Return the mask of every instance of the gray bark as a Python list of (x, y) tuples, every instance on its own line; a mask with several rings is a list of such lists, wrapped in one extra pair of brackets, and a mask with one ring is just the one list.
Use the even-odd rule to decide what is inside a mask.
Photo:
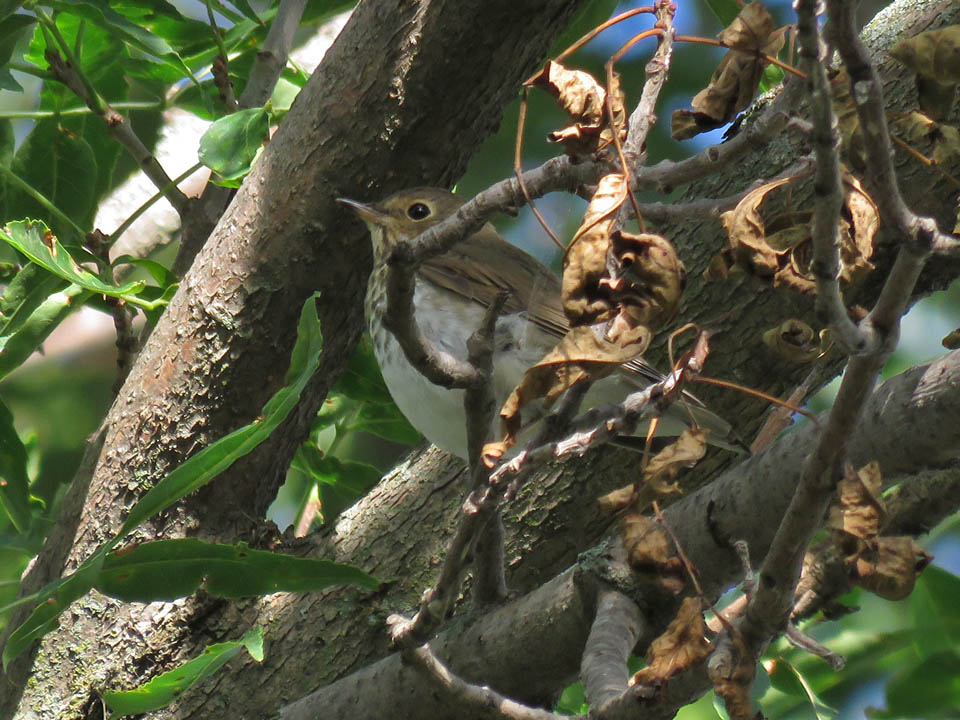
[[(28, 580), (33, 589), (72, 567), (113, 531), (146, 487), (199, 448), (252, 418), (279, 384), (302, 299), (317, 286), (324, 291), (319, 305), (326, 345), (320, 371), (300, 409), (269, 444), (213, 486), (149, 523), (142, 537), (196, 535), (228, 542), (251, 537), (292, 453), (358, 336), (367, 247), (361, 232), (331, 201), (337, 195), (372, 197), (415, 184), (445, 185), (455, 178), (571, 9), (568, 2), (407, 3), (378, 1), (363, 3), (303, 93), (194, 264), (108, 416), (103, 448), (90, 452), (92, 473), (74, 484), (60, 523)], [(154, 717), (260, 717), (330, 682), (320, 714), (326, 717), (382, 717), (385, 707), (398, 717), (443, 717), (454, 713), (388, 655), (385, 615), (412, 610), (432, 576), (455, 522), (464, 483), (461, 464), (431, 449), (415, 455), (330, 530), (318, 537), (310, 554), (353, 563), (394, 582), (375, 596), (352, 589), (231, 604), (200, 596), (172, 604), (125, 606), (98, 596), (78, 601), (36, 654), (10, 668), (0, 716), (93, 717), (95, 687), (127, 687), (193, 656), (208, 642), (237, 637), (253, 624), (267, 628), (267, 660), (243, 663)], [(439, 650), (464, 676), (531, 703), (546, 703), (576, 673), (592, 610), (591, 572), (569, 570), (580, 552), (598, 542), (608, 527), (593, 505), (595, 496), (632, 480), (632, 456), (612, 451), (592, 453), (582, 461), (544, 469), (506, 510), (509, 586), (522, 597), (516, 604), (447, 632)], [(806, 368), (789, 367), (760, 344), (760, 333), (788, 317), (810, 317), (810, 303), (741, 280), (703, 286), (699, 277), (708, 260), (725, 242), (716, 222), (693, 218), (670, 230), (693, 280), (682, 317), (703, 320), (731, 310), (714, 342), (708, 373), (779, 394), (794, 385)], [(749, 537), (751, 550), (759, 555), (778, 521), (776, 508), (790, 488), (785, 457), (778, 456), (775, 478), (761, 477), (764, 528), (743, 496), (757, 476), (731, 469), (722, 496), (712, 486), (673, 509), (671, 523), (714, 590), (735, 581), (739, 568), (706, 531), (703, 512), (730, 538)], [(693, 195), (720, 197), (793, 163), (801, 149), (780, 141), (748, 156), (732, 170), (691, 189)], [(868, 37), (876, 49), (929, 26), (959, 22), (960, 7), (944, 2), (898, 3)], [(948, 192), (939, 176), (904, 160), (900, 165), (907, 199), (945, 224), (951, 211)], [(748, 437), (762, 420), (767, 406), (752, 398), (696, 390)], [(912, 78), (889, 61), (881, 62), (892, 109), (901, 109), (913, 98)], [(946, 424), (904, 401), (918, 443)], [(902, 427), (885, 451), (904, 460), (906, 473), (931, 466), (905, 452)], [(737, 459), (713, 454), (695, 472), (704, 484)], [(927, 276), (925, 289), (941, 285), (956, 274), (956, 266), (941, 261)], [(934, 465), (955, 462), (958, 437), (935, 437), (942, 454)], [(859, 433), (885, 438), (870, 413)], [(879, 277), (889, 264), (881, 252)], [(791, 439), (792, 453), (805, 446)]]

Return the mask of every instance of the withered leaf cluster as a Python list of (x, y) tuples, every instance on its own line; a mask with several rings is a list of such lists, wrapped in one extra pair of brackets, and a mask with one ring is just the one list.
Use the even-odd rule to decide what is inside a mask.
[(616, 228), (616, 213), (627, 196), (626, 178), (620, 173), (611, 173), (601, 179), (581, 225), (565, 253), (562, 284), (562, 307), (572, 329), (549, 354), (527, 371), (500, 411), (504, 442), (488, 444), (483, 454), (492, 461), (514, 444), (522, 423), (520, 411), (531, 402), (543, 398), (547, 407), (576, 383), (605, 377), (646, 350), (655, 332), (676, 315), (685, 283), (685, 270), (670, 242), (659, 235), (626, 233)]
[(842, 554), (850, 577), (855, 584), (888, 600), (901, 600), (912, 592), (916, 579), (932, 558), (909, 536), (888, 537), (881, 534), (886, 520), (886, 510), (881, 496), (882, 477), (879, 465), (873, 462), (856, 471), (848, 465), (838, 489), (839, 497), (830, 510), (829, 524), (835, 545)]
[(787, 27), (775, 28), (773, 19), (761, 2), (751, 2), (743, 7), (737, 18), (717, 36), (729, 50), (722, 58), (707, 87), (696, 95), (691, 102), (691, 110), (676, 110), (671, 117), (671, 135), (676, 140), (684, 140), (726, 124), (749, 105), (755, 95), (767, 63), (763, 55), (776, 56), (783, 46)]
[(921, 33), (898, 43), (891, 48), (890, 55), (917, 73), (918, 103), (921, 111), (935, 121), (940, 121), (949, 117), (954, 103), (957, 85), (960, 81), (960, 24)]
[(611, 514), (631, 505), (634, 512), (644, 512), (654, 500), (660, 497), (681, 492), (677, 478), (683, 470), (693, 467), (706, 453), (708, 430), (701, 428), (687, 428), (676, 440), (665, 447), (653, 457), (644, 469), (642, 486), (637, 490), (632, 484), (613, 491), (599, 498), (598, 505), (604, 514)]
[(549, 134), (548, 140), (562, 145), (566, 154), (573, 156), (582, 156), (596, 153), (613, 144), (615, 131), (621, 142), (627, 137), (625, 99), (620, 86), (619, 75), (614, 74), (610, 95), (613, 123), (611, 127), (606, 107), (608, 90), (589, 73), (585, 71), (568, 68), (557, 62), (547, 61), (542, 71), (530, 79), (527, 84), (543, 88), (557, 99), (560, 107), (570, 115), (571, 125)]
[(712, 643), (709, 637), (710, 633), (705, 623), (699, 598), (689, 596), (683, 600), (677, 614), (663, 633), (650, 644), (646, 656), (647, 665), (636, 673), (630, 680), (629, 685), (638, 684), (652, 686), (660, 686), (679, 672), (702, 662), (712, 652)]
[[(710, 278), (724, 275), (718, 266), (728, 271), (733, 264), (776, 287), (783, 287), (808, 295), (816, 294), (816, 282), (811, 269), (812, 250), (811, 211), (787, 211), (765, 219), (760, 208), (771, 192), (799, 178), (795, 176), (776, 180), (759, 187), (747, 194), (734, 209), (721, 215), (721, 220), (728, 233), (729, 245), (710, 266)], [(845, 285), (855, 284), (874, 267), (870, 260), (874, 252), (876, 233), (879, 226), (879, 211), (853, 174), (843, 173), (844, 202), (839, 225), (840, 243), (840, 279)]]

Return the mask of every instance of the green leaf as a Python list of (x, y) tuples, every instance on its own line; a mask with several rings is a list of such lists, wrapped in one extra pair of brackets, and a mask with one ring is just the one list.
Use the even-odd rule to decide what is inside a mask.
[(268, 136), (268, 113), (262, 108), (254, 108), (235, 112), (214, 122), (200, 139), (199, 152), (199, 160), (226, 181), (237, 181), (249, 173), (256, 158), (263, 147), (263, 143)]
[(18, 602), (35, 602), (36, 606), (29, 619), (12, 633), (3, 653), (4, 668), (34, 641), (55, 627), (58, 615), (72, 602), (94, 586), (107, 553), (124, 537), (147, 518), (169, 506), (190, 492), (203, 486), (235, 461), (255, 448), (284, 420), (297, 403), (303, 389), (317, 368), (322, 347), (322, 337), (315, 307), (316, 292), (303, 305), (298, 326), (298, 334), (285, 384), (264, 407), (261, 418), (217, 441), (187, 460), (150, 490), (133, 508), (117, 535), (103, 545), (68, 578), (53, 582), (34, 595)]
[(165, 289), (179, 282), (177, 276), (161, 263), (145, 258), (136, 257), (131, 255), (120, 255), (111, 262), (111, 267), (117, 267), (126, 264), (141, 268), (150, 274), (160, 287)]
[(3, 667), (5, 671), (10, 662), (30, 647), (33, 642), (52, 630), (58, 625), (58, 617), (72, 602), (86, 594), (94, 585), (104, 558), (104, 553), (97, 552), (70, 576), (50, 584), (37, 596), (38, 602), (28, 619), (9, 635), (2, 656)]
[(727, 27), (739, 14), (742, 8), (740, 4), (737, 0), (706, 0), (706, 4), (713, 13), (723, 27)]
[(249, 20), (262, 26), (264, 24), (247, 0), (230, 0), (230, 4), (237, 8)]
[(822, 701), (817, 695), (808, 679), (792, 663), (781, 657), (776, 659), (774, 672), (769, 675), (770, 684), (782, 692), (806, 698), (810, 705), (813, 713), (818, 720), (829, 720), (837, 716), (837, 711)]
[(90, 296), (89, 292), (76, 285), (70, 285), (64, 290), (51, 295), (39, 305), (13, 334), (0, 337), (0, 380), (22, 364), (43, 342), (56, 327), (72, 312), (83, 305)]
[(50, 296), (66, 287), (67, 283), (60, 278), (53, 275), (34, 263), (28, 263), (20, 269), (0, 296), (0, 336), (8, 336), (18, 330), (38, 307)]
[(243, 635), (242, 640), (209, 645), (201, 655), (169, 671), (156, 676), (147, 683), (133, 690), (102, 693), (102, 698), (111, 711), (110, 719), (126, 715), (137, 715), (166, 707), (178, 698), (197, 682), (211, 675), (245, 649), (255, 661), (261, 662), (264, 658), (262, 629), (256, 628)]
[(27, 470), (27, 452), (13, 424), (13, 415), (2, 401), (0, 401), (0, 507), (10, 519), (17, 532), (23, 535), (29, 528), (31, 517), (29, 502), (29, 480)]
[(105, 0), (55, 0), (51, 6), (62, 12), (78, 16), (104, 29), (130, 46), (156, 57), (173, 68), (182, 72), (184, 76), (190, 75), (190, 71), (176, 52), (163, 38), (132, 22), (123, 15), (113, 10)]
[(409, 445), (413, 445), (421, 441), (421, 434), (412, 427), (396, 406), (383, 404), (365, 403), (360, 408), (359, 412), (349, 423), (346, 430), (367, 432), (392, 441)]
[(334, 386), (333, 390), (355, 400), (366, 402), (394, 404), (383, 378), (373, 351), (372, 343), (365, 337), (358, 344), (343, 373)]
[(44, 223), (40, 221), (25, 220), (9, 223), (0, 230), (0, 238), (21, 252), (31, 260), (51, 273), (69, 282), (96, 293), (123, 298), (129, 301), (136, 301), (135, 295), (144, 288), (144, 283), (137, 281), (118, 286), (104, 282), (94, 274), (79, 265)]
[(888, 717), (930, 718), (941, 718), (956, 717), (955, 712), (960, 706), (960, 655), (957, 650), (946, 650), (931, 655), (916, 665), (901, 672), (888, 683), (886, 691)]
[(324, 522), (329, 524), (344, 510), (352, 505), (378, 483), (383, 474), (376, 468), (364, 463), (342, 460), (334, 456), (324, 455), (312, 443), (306, 443), (298, 449), (292, 465), (305, 472), (318, 483)]
[(960, 596), (960, 577), (936, 565), (930, 565), (921, 574), (909, 599), (909, 612), (912, 624), (916, 628), (915, 642), (921, 652), (926, 655), (943, 650), (960, 648), (960, 607), (956, 601)]
[(168, 507), (189, 493), (201, 487), (228, 468), (237, 460), (250, 452), (263, 442), (286, 417), (298, 401), (301, 393), (318, 366), (323, 343), (319, 322), (316, 314), (314, 293), (303, 305), (298, 326), (298, 335), (284, 386), (265, 404), (260, 419), (229, 434), (205, 448), (179, 466), (144, 495), (132, 509), (117, 537), (123, 537), (146, 519)]
[(250, 548), (245, 544), (231, 545), (210, 543), (195, 539), (172, 539), (141, 543), (131, 549), (108, 553), (95, 587), (103, 593), (127, 602), (167, 601), (190, 595), (202, 586), (210, 595), (229, 598), (265, 595), (278, 592), (301, 592), (319, 590), (335, 585), (352, 584), (376, 590), (380, 582), (355, 567), (325, 560), (299, 557)]
[[(96, 208), (97, 159), (89, 144), (82, 138), (63, 129), (55, 118), (39, 120), (17, 151), (11, 166), (13, 173), (47, 199), (78, 226), (87, 229), (91, 227)], [(45, 219), (60, 237), (76, 237), (76, 230), (51, 214), (50, 210), (22, 190), (8, 183), (6, 191), (6, 206), (0, 222), (30, 217)]]
[(20, 38), (31, 25), (36, 22), (35, 18), (27, 15), (19, 14), (14, 14), (0, 19), (0, 90), (8, 90), (21, 93), (23, 89), (13, 77), (9, 69), (5, 67), (9, 62), (13, 52)]

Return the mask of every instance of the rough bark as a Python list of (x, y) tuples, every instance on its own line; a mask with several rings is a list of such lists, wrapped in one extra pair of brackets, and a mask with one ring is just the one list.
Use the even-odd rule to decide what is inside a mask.
[[(368, 265), (363, 234), (332, 205), (337, 194), (371, 198), (403, 186), (447, 183), (456, 177), (570, 9), (567, 2), (363, 2), (194, 264), (108, 416), (103, 448), (91, 451), (92, 476), (74, 483), (60, 524), (30, 576), (32, 588), (72, 567), (113, 530), (144, 489), (192, 452), (253, 417), (281, 380), (301, 299), (318, 286), (326, 346), (322, 366), (298, 413), (271, 443), (201, 495), (190, 499), (144, 528), (143, 537), (194, 535), (229, 541), (250, 538), (305, 428), (360, 332), (360, 295)], [(255, 718), (387, 655), (385, 614), (414, 608), (453, 527), (463, 486), (461, 464), (431, 450), (417, 455), (317, 541), (316, 555), (349, 561), (395, 582), (375, 597), (352, 589), (231, 604), (204, 598), (134, 607), (91, 596), (74, 605), (59, 631), (44, 639), (27, 693), (7, 692), (0, 716), (35, 711), (38, 717), (93, 717), (92, 688), (126, 686), (193, 655), (207, 642), (237, 637), (253, 623), (268, 627), (266, 662), (242, 664), (155, 717), (209, 717), (213, 712)], [(461, 673), (531, 702), (544, 702), (575, 673), (592, 608), (567, 574), (544, 586), (604, 534), (606, 522), (595, 512), (592, 499), (630, 478), (628, 454), (603, 452), (542, 472), (507, 511), (510, 585), (529, 602), (565, 626), (535, 636), (562, 644), (550, 647), (519, 633), (496, 635), (513, 609), (505, 608), (451, 642), (448, 653)], [(694, 280), (683, 317), (705, 319), (726, 311), (707, 370), (712, 374), (781, 394), (806, 370), (788, 366), (760, 345), (760, 332), (784, 319), (811, 312), (796, 298), (761, 289), (746, 279), (701, 287), (699, 273), (724, 242), (713, 220), (691, 219), (669, 230)], [(690, 190), (697, 196), (722, 196), (792, 164), (801, 149), (784, 140), (744, 158), (735, 169)], [(879, 21), (892, 35), (870, 34), (874, 48), (931, 26), (959, 21), (960, 9), (946, 1), (899, 4)], [(948, 194), (937, 175), (903, 161), (904, 187), (914, 205), (946, 221)], [(760, 421), (766, 406), (754, 400), (699, 390), (748, 436)], [(912, 77), (884, 61), (885, 91), (897, 110), (913, 97)], [(387, 702), (401, 717), (401, 692), (431, 708), (407, 671), (368, 717), (380, 717)], [(350, 680), (359, 691), (385, 684), (376, 664)], [(729, 554), (721, 558), (711, 588), (736, 580)], [(6, 688), (23, 688), (30, 664), (27, 659), (10, 670)], [(731, 460), (725, 455), (704, 463), (696, 473), (706, 481)], [(723, 537), (741, 537), (743, 517), (731, 507)], [(939, 262), (925, 287), (953, 278), (955, 266)], [(716, 545), (701, 523), (689, 541)], [(518, 647), (534, 648), (539, 662), (534, 669)], [(771, 534), (779, 518), (764, 495)], [(535, 603), (569, 599), (562, 612)], [(494, 653), (472, 653), (479, 637)], [(697, 548), (698, 567), (713, 562)], [(957, 438), (942, 446), (955, 458)], [(755, 539), (750, 550), (762, 553), (763, 539)]]
[[(578, 4), (560, 0), (540, 0), (530, 3), (378, 0), (361, 4), (296, 101), (287, 118), (197, 258), (137, 362), (106, 420), (103, 449), (95, 458), (93, 473), (74, 482), (60, 521), (25, 584), (29, 592), (69, 569), (115, 531), (132, 503), (160, 477), (198, 449), (253, 418), (282, 381), (302, 301), (317, 288), (322, 294), (318, 307), (326, 343), (321, 367), (297, 411), (260, 450), (231, 470), (227, 479), (144, 526), (140, 537), (195, 535), (229, 541), (252, 537), (262, 517), (331, 382), (337, 377), (362, 328), (362, 291), (369, 268), (369, 245), (361, 226), (333, 201), (336, 196), (377, 197), (412, 184), (449, 185), (459, 176), (482, 140), (496, 128), (503, 110)], [(46, 642), (30, 689), (19, 705), (48, 717), (82, 717), (94, 686), (130, 682), (146, 667), (157, 667), (195, 654), (211, 636), (191, 631), (191, 623), (223, 607), (200, 598), (176, 606), (157, 636), (159, 652), (124, 644), (124, 628), (155, 619), (156, 609), (121, 606), (99, 598), (79, 605)], [(9, 672), (0, 716), (11, 714), (27, 679), (31, 658), (22, 658)], [(206, 625), (227, 628), (232, 623), (207, 617)]]

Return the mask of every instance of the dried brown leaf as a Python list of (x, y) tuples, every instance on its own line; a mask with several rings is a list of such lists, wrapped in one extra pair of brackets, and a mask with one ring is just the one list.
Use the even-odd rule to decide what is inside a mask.
[(713, 281), (724, 280), (730, 275), (732, 266), (729, 253), (725, 250), (713, 255), (708, 265), (703, 274), (703, 278), (708, 281)]
[(941, 342), (944, 347), (952, 350), (960, 347), (960, 329), (958, 329), (953, 331), (943, 338)]
[(906, 598), (912, 591), (917, 578), (933, 557), (917, 544), (912, 537), (882, 537), (877, 540), (876, 546), (858, 556), (855, 563), (855, 584), (887, 600), (900, 600)]
[(844, 477), (838, 485), (839, 500), (831, 506), (828, 526), (833, 530), (835, 545), (851, 560), (867, 548), (873, 546), (886, 517), (886, 513), (880, 495), (882, 488), (882, 477), (879, 466), (876, 462), (872, 462), (855, 472), (849, 464), (844, 471)]
[[(809, 211), (795, 211), (778, 215), (766, 223), (761, 213), (761, 206), (771, 192), (798, 178), (790, 177), (770, 182), (748, 193), (734, 209), (721, 215), (721, 221), (727, 230), (730, 244), (730, 256), (736, 264), (752, 274), (768, 281), (774, 287), (783, 287), (805, 294), (816, 294), (816, 282), (811, 270), (812, 242)], [(871, 262), (879, 221), (879, 210), (854, 176), (844, 171), (843, 177), (844, 201), (839, 227), (841, 251), (840, 279), (847, 284), (855, 284), (874, 267)]]
[(654, 521), (639, 513), (631, 513), (622, 517), (621, 526), (623, 534), (623, 544), (627, 551), (629, 564), (637, 572), (647, 574), (661, 587), (668, 592), (675, 595), (679, 594), (684, 590), (687, 581), (686, 572), (681, 560), (673, 554), (671, 541), (667, 533)]
[(612, 173), (602, 177), (586, 211), (581, 225), (567, 249), (563, 260), (562, 299), (564, 310), (572, 326), (587, 324), (608, 319), (615, 314), (615, 303), (610, 299), (609, 287), (601, 287), (601, 280), (608, 277), (608, 254), (611, 248), (611, 233), (615, 220), (615, 213), (627, 196), (626, 182), (622, 174)]
[(703, 661), (708, 657), (713, 648), (702, 612), (701, 601), (695, 597), (688, 597), (683, 600), (676, 616), (670, 623), (662, 635), (657, 638), (651, 643), (646, 656), (647, 666), (636, 673), (630, 681), (630, 685), (638, 684), (647, 685), (660, 685), (678, 673)]
[(756, 671), (756, 664), (752, 655), (746, 647), (740, 634), (736, 633), (734, 637), (734, 652), (731, 658), (733, 665), (713, 672), (713, 688), (716, 695), (723, 699), (726, 712), (731, 720), (762, 720), (763, 714), (753, 712), (750, 697), (750, 691)]
[(678, 310), (686, 282), (686, 270), (676, 253), (674, 246), (664, 237), (650, 233), (634, 234), (616, 230), (611, 236), (610, 279), (601, 281), (610, 291), (612, 297), (621, 309), (621, 313), (629, 317), (634, 325), (644, 325), (654, 333), (675, 317)]
[[(508, 446), (512, 443), (522, 424), (521, 409), (537, 399), (543, 398), (546, 406), (550, 405), (564, 392), (577, 383), (587, 380), (596, 380), (612, 373), (622, 364), (642, 353), (649, 344), (652, 335), (643, 327), (636, 328), (631, 332), (622, 333), (615, 342), (605, 339), (600, 326), (580, 326), (570, 330), (548, 354), (535, 365), (527, 370), (518, 386), (512, 392), (500, 410), (501, 424)], [(491, 447), (491, 457), (497, 450)]]
[(772, 277), (780, 268), (781, 263), (777, 252), (766, 243), (766, 230), (764, 221), (759, 211), (759, 207), (770, 192), (790, 182), (793, 178), (782, 178), (761, 186), (748, 193), (733, 210), (722, 213), (720, 219), (728, 233), (731, 255), (733, 261), (753, 274), (762, 277)]
[(954, 25), (935, 30), (923, 32), (913, 37), (899, 42), (891, 48), (890, 55), (919, 74), (942, 83), (960, 83), (960, 25)]
[(752, 2), (744, 7), (732, 23), (719, 34), (719, 39), (731, 49), (723, 56), (707, 87), (696, 95), (691, 102), (692, 111), (679, 110), (672, 113), (671, 134), (675, 140), (683, 140), (705, 131), (724, 125), (749, 105), (755, 94), (767, 62), (760, 54), (776, 55), (783, 46), (786, 28), (775, 29), (772, 18), (762, 3)]
[(794, 363), (809, 363), (818, 358), (822, 351), (818, 336), (810, 326), (798, 319), (788, 319), (779, 326), (766, 331), (762, 337), (764, 343), (782, 357)]
[(664, 448), (651, 459), (644, 471), (644, 485), (660, 496), (679, 492), (679, 485), (675, 480), (680, 471), (694, 466), (706, 453), (708, 430), (700, 428), (687, 428), (675, 441)]
[(940, 123), (928, 116), (918, 112), (901, 115), (893, 121), (893, 127), (902, 133), (906, 140), (914, 144), (932, 144), (931, 156), (934, 161), (941, 164), (960, 160), (960, 131), (955, 127)]
[[(547, 136), (550, 141), (562, 144), (567, 155), (582, 155), (593, 154), (613, 143), (613, 130), (610, 126), (605, 106), (607, 91), (591, 74), (585, 71), (571, 69), (552, 61), (547, 61), (542, 71), (531, 80), (531, 84), (541, 87), (558, 99), (560, 106), (571, 116), (572, 124)], [(621, 89), (619, 75), (614, 74), (611, 101), (615, 127), (621, 141), (626, 137), (626, 120), (625, 99)]]
[(893, 57), (917, 72), (918, 105), (920, 109), (934, 120), (944, 120), (950, 116), (955, 99), (957, 83), (960, 83), (960, 24), (922, 33), (894, 45), (890, 52)]

